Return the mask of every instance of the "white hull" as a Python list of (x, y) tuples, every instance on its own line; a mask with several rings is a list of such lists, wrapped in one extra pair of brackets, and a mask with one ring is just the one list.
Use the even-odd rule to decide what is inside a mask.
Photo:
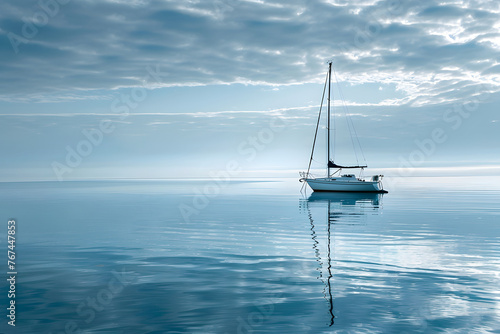
[(381, 193), (386, 191), (382, 189), (380, 182), (376, 181), (368, 181), (360, 180), (355, 178), (343, 177), (339, 177), (335, 178), (323, 178), (305, 179), (304, 181), (315, 191), (340, 192), (374, 192)]

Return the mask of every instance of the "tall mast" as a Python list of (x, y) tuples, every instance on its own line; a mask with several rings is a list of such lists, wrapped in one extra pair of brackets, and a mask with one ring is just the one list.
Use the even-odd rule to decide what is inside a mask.
[(327, 135), (327, 177), (330, 177), (330, 166), (329, 168), (330, 162), (330, 109), (331, 89), (331, 75), (332, 63), (330, 60), (329, 64), (328, 81), (328, 114)]

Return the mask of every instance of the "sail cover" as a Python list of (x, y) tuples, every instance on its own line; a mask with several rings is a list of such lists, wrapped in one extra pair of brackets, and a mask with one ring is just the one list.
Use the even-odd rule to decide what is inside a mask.
[(351, 169), (358, 168), (364, 168), (368, 167), (366, 165), (362, 166), (343, 166), (335, 164), (333, 161), (329, 161), (328, 163), (328, 167), (331, 168), (337, 168), (346, 169), (353, 168)]

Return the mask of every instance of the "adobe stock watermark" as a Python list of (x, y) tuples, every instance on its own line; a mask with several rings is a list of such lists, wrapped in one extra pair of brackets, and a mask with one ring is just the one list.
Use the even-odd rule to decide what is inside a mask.
[(107, 286), (99, 290), (96, 294), (91, 297), (88, 297), (76, 307), (75, 312), (78, 317), (72, 320), (68, 320), (64, 325), (64, 330), (59, 330), (55, 332), (51, 332), (48, 334), (59, 334), (80, 333), (94, 321), (98, 317), (98, 313), (104, 311), (113, 300), (115, 298), (124, 290), (124, 288), (132, 284), (136, 281), (136, 276), (134, 272), (126, 272), (123, 267), (121, 272), (112, 270), (112, 277), (108, 282)]
[(223, 19), (226, 13), (234, 11), (238, 3), (238, 0), (217, 0), (213, 2), (213, 4), (214, 14), (216, 18), (221, 19)]
[[(70, 173), (81, 165), (85, 158), (91, 155), (95, 148), (99, 146), (103, 143), (105, 136), (110, 134), (116, 129), (111, 119), (102, 119), (97, 127), (83, 130), (80, 132), (84, 138), (80, 140), (75, 146), (66, 145), (66, 154), (64, 162), (53, 161), (51, 165), (55, 175), (59, 181), (63, 181), (66, 174)], [(162, 77), (167, 74), (161, 72), (157, 64), (155, 69), (150, 66), (145, 67), (148, 74), (143, 81), (143, 85), (131, 88), (128, 94), (122, 93), (111, 102), (110, 109), (113, 114), (119, 117), (120, 122), (124, 120), (129, 116), (131, 110), (136, 109), (148, 96), (147, 88), (153, 81), (160, 84)]]
[(270, 120), (269, 124), (260, 130), (254, 135), (249, 136), (237, 146), (237, 152), (241, 158), (231, 160), (226, 163), (225, 169), (216, 171), (210, 171), (209, 176), (211, 180), (202, 187), (194, 190), (195, 195), (191, 199), (190, 204), (182, 203), (178, 207), (185, 223), (190, 223), (192, 216), (197, 215), (208, 206), (211, 200), (220, 194), (221, 190), (229, 185), (229, 182), (241, 173), (243, 164), (241, 161), (246, 163), (254, 161), (260, 152), (264, 151), (275, 139), (276, 135), (284, 130), (287, 120), (280, 115)]
[(72, 0), (38, 0), (38, 10), (33, 13), (30, 17), (22, 17), (23, 24), (20, 29), (20, 35), (12, 32), (8, 32), (7, 36), (16, 55), (20, 52), (19, 47), (22, 44), (26, 44), (33, 40), (39, 34), (39, 29), (47, 25), (51, 19), (55, 17), (60, 11), (61, 7), (67, 4)]
[[(255, 302), (253, 304), (252, 311), (244, 315), (237, 316), (235, 326), (237, 330), (230, 333), (244, 334), (248, 334), (256, 332), (260, 332), (259, 327), (265, 326), (266, 321), (270, 320), (276, 313), (277, 306), (284, 301), (285, 293), (280, 291), (278, 290), (269, 291), (266, 298), (260, 301), (259, 303)], [(272, 283), (275, 286), (279, 285), (289, 291), (293, 291), (298, 286), (302, 286), (303, 282), (300, 278), (305, 277), (310, 277), (311, 272), (315, 272), (315, 270), (308, 266), (305, 261), (302, 261), (292, 268), (295, 274), (296, 280), (290, 280), (290, 277), (281, 277)], [(224, 334), (228, 334), (226, 331)]]
[(450, 131), (456, 131), (461, 128), (465, 120), (469, 119), (473, 114), (479, 108), (480, 104), (486, 102), (490, 97), (490, 93), (483, 84), (477, 88), (474, 96), (461, 103), (455, 102), (452, 107), (446, 109), (443, 113), (441, 119), (443, 125), (435, 127), (425, 139), (416, 139), (414, 143), (416, 147), (406, 157), (402, 156), (398, 157), (400, 162), (396, 177), (388, 179), (391, 186), (396, 186), (405, 177), (410, 176), (415, 173), (416, 168), (424, 164), (437, 150), (439, 146), (448, 140)]
[(253, 333), (258, 327), (263, 325), (265, 321), (269, 319), (275, 312), (275, 305), (282, 299), (283, 295), (282, 293), (276, 293), (268, 299), (269, 303), (266, 305), (262, 305), (254, 304), (257, 310), (249, 313), (246, 317), (238, 316), (236, 320), (237, 320), (237, 333), (240, 334)]

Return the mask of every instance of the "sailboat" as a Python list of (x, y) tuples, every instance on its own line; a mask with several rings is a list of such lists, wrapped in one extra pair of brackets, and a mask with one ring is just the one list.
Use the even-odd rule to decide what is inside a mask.
[[(336, 164), (332, 159), (330, 145), (331, 141), (330, 137), (331, 133), (331, 87), (332, 63), (330, 60), (327, 74), (327, 78), (323, 92), (323, 98), (321, 103), (311, 155), (307, 172), (300, 172), (300, 182), (305, 182), (311, 187), (313, 191), (334, 192), (361, 192), (388, 193), (383, 188), (382, 182), (383, 175), (373, 175), (370, 180), (366, 180), (360, 176), (356, 178), (355, 174), (342, 174), (342, 169), (360, 170), (360, 175), (367, 166), (366, 164), (362, 165), (358, 164), (349, 166)], [(316, 141), (320, 122), (324, 96), (326, 88), (328, 88), (328, 110), (326, 131), (327, 133), (327, 165), (326, 167), (327, 173), (326, 177), (315, 177), (310, 173), (311, 165), (313, 159)]]

